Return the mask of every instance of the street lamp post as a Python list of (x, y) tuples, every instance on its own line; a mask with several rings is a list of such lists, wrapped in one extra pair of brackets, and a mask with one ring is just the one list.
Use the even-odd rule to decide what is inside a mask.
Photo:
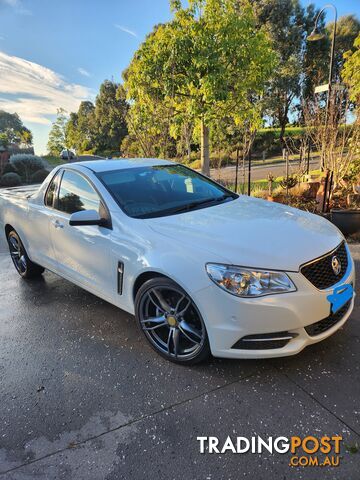
[[(324, 6), (319, 12), (316, 17), (315, 22), (314, 29), (307, 38), (308, 41), (317, 41), (324, 38), (326, 36), (319, 31), (318, 24), (319, 19), (321, 15), (325, 9), (329, 8), (333, 9), (334, 13), (334, 26), (332, 35), (331, 50), (330, 56), (329, 75), (327, 90), (328, 91), (327, 98), (326, 107), (325, 124), (325, 128), (326, 128), (329, 112), (332, 85), (332, 81), (334, 65), (334, 58), (335, 44), (337, 21), (337, 10), (334, 5), (329, 3)], [(324, 168), (324, 160), (323, 156), (321, 160), (322, 164), (322, 171)]]

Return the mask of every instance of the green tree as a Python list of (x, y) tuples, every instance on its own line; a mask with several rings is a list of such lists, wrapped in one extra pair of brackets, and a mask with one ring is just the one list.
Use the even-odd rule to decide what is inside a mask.
[(82, 153), (86, 151), (95, 151), (97, 146), (97, 123), (95, 117), (95, 108), (92, 102), (88, 101), (84, 101), (80, 103), (80, 105), (77, 114), (77, 150)]
[(80, 138), (78, 130), (78, 113), (76, 112), (71, 112), (65, 128), (65, 136), (67, 140), (67, 143), (69, 148), (80, 152), (80, 147), (79, 149), (80, 142)]
[(0, 135), (0, 147), (7, 148), (9, 142), (7, 134), (5, 132), (1, 132)]
[(52, 125), (49, 135), (48, 139), (47, 148), (50, 155), (58, 156), (62, 150), (67, 146), (66, 137), (66, 128), (67, 118), (65, 109), (60, 108), (57, 112), (57, 116), (55, 120)]
[[(325, 26), (324, 18), (325, 11), (318, 23), (318, 30), (324, 33), (324, 38), (314, 42), (306, 42), (303, 69), (303, 84), (302, 97), (305, 102), (313, 98), (315, 87), (328, 82), (330, 53), (334, 23), (330, 22)], [(344, 53), (352, 49), (354, 41), (360, 29), (360, 21), (353, 15), (339, 17), (337, 23), (334, 61), (333, 82), (339, 82), (344, 61)], [(307, 36), (313, 30), (315, 22), (315, 18), (318, 13), (311, 4), (307, 9), (306, 26)]]
[[(172, 137), (170, 134), (171, 125), (174, 120), (174, 114), (171, 108), (161, 101), (154, 98), (152, 102), (134, 102), (128, 110), (126, 118), (129, 134), (124, 140), (121, 145), (121, 150), (134, 156), (136, 151), (138, 156), (152, 157), (161, 157), (170, 158), (176, 156), (175, 133)], [(133, 140), (137, 142), (138, 145), (136, 149)]]
[(118, 151), (123, 138), (127, 135), (126, 117), (128, 106), (122, 86), (115, 82), (106, 80), (101, 84), (99, 93), (96, 98), (95, 107), (95, 119), (97, 131), (96, 140), (97, 151), (109, 150)]
[(13, 114), (0, 110), (0, 134), (3, 134), (3, 139), (6, 134), (7, 143), (14, 143), (26, 146), (31, 146), (33, 141), (32, 134), (30, 130), (24, 126), (19, 116), (15, 113)]
[(360, 32), (354, 42), (355, 51), (350, 50), (344, 54), (344, 60), (345, 60), (342, 72), (342, 77), (344, 81), (347, 85), (349, 89), (350, 99), (355, 102), (359, 105), (360, 99)]
[(280, 127), (280, 143), (284, 147), (284, 135), (286, 126), (289, 121), (289, 114), (299, 100), (303, 78), (302, 73), (306, 32), (307, 15), (313, 16), (311, 8), (307, 13), (301, 6), (299, 0), (257, 0), (253, 3), (259, 24), (264, 26), (270, 37), (278, 55), (278, 64), (269, 84), (264, 107), (266, 115), (271, 119), (273, 124)]
[(125, 84), (129, 99), (133, 102), (144, 104), (158, 102), (175, 112), (197, 120), (201, 125), (201, 153), (202, 171), (209, 175), (209, 127), (212, 120), (222, 112), (234, 113), (240, 122), (254, 107), (249, 98), (253, 93), (260, 94), (275, 62), (275, 57), (264, 31), (257, 27), (250, 2), (239, 0), (189, 0), (188, 7), (183, 8), (179, 0), (171, 2), (175, 17), (172, 21), (158, 26), (146, 39), (135, 54), (126, 73)]
[[(334, 77), (335, 81), (340, 81), (341, 70), (344, 64), (344, 54), (353, 49), (355, 39), (356, 39), (360, 31), (360, 22), (355, 15), (347, 15), (339, 18), (336, 29), (336, 40), (334, 56)], [(334, 24), (332, 21), (326, 25), (326, 32), (330, 40), (332, 36)]]

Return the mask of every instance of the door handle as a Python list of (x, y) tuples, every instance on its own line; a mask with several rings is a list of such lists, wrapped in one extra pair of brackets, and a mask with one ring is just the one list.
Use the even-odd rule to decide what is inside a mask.
[(57, 220), (55, 220), (52, 222), (55, 228), (63, 228), (64, 226), (64, 224), (63, 224)]

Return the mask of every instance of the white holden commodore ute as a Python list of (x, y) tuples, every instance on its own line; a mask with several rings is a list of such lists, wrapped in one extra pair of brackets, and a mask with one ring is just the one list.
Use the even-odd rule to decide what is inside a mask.
[(14, 267), (23, 279), (41, 275), (46, 268), (133, 315), (145, 338), (155, 351), (167, 359), (182, 364), (192, 364), (203, 360), (210, 356), (232, 358), (263, 358), (295, 355), (307, 346), (325, 339), (342, 327), (350, 315), (354, 305), (354, 264), (345, 240), (337, 228), (324, 218), (283, 205), (233, 193), (210, 179), (180, 164), (156, 159), (122, 159), (81, 162), (56, 167), (40, 186), (3, 189), (0, 195), (0, 213)]

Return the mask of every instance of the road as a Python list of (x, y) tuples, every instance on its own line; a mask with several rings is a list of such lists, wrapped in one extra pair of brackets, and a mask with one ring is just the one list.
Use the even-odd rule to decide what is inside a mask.
[[(275, 163), (268, 165), (257, 165), (252, 167), (252, 181), (266, 179), (270, 172), (276, 177), (285, 175), (285, 163)], [(231, 166), (218, 169), (211, 169), (211, 177), (212, 179), (235, 183), (235, 174), (236, 166)], [(73, 160), (74, 162), (83, 161), (90, 161), (104, 159), (103, 157), (92, 155), (81, 155)], [(318, 158), (311, 160), (309, 169), (314, 170), (319, 168), (319, 159)], [(297, 170), (298, 161), (296, 160), (290, 162), (290, 173)], [(239, 180), (242, 184), (242, 170), (239, 168)], [(48, 164), (46, 167), (49, 171), (55, 167)], [(247, 171), (246, 173), (246, 183), (247, 181)]]
[[(286, 170), (285, 163), (274, 163), (276, 164), (264, 165), (257, 165), (252, 167), (251, 178), (252, 181), (264, 179), (267, 179), (268, 174), (271, 172), (275, 177), (282, 176), (286, 175)], [(220, 179), (227, 182), (231, 182), (235, 183), (236, 167), (234, 166), (219, 169), (211, 169), (211, 178), (218, 180)], [(310, 170), (315, 170), (319, 168), (319, 159), (317, 158), (310, 161)], [(290, 161), (290, 173), (296, 172), (298, 165), (298, 161)], [(241, 184), (243, 180), (242, 174), (242, 171), (243, 170), (239, 169), (239, 178)], [(247, 181), (247, 170), (245, 179), (247, 183)]]
[[(352, 316), (343, 329), (326, 341), (308, 348), (296, 357), (263, 361), (234, 361), (215, 359), (193, 368), (174, 365), (160, 358), (139, 336), (133, 317), (49, 272), (40, 279), (27, 282), (18, 277), (8, 256), (4, 239), (0, 241), (0, 480), (65, 480), (178, 479), (237, 479), (247, 477), (257, 479), (356, 479), (360, 468), (360, 453), (349, 454), (344, 445), (356, 446), (360, 441), (360, 381), (360, 315), (359, 300)], [(339, 434), (344, 438), (340, 467), (289, 467), (289, 454), (200, 454), (197, 436), (216, 435), (224, 441), (227, 436), (320, 436)], [(353, 245), (352, 250), (360, 275), (360, 245)]]

